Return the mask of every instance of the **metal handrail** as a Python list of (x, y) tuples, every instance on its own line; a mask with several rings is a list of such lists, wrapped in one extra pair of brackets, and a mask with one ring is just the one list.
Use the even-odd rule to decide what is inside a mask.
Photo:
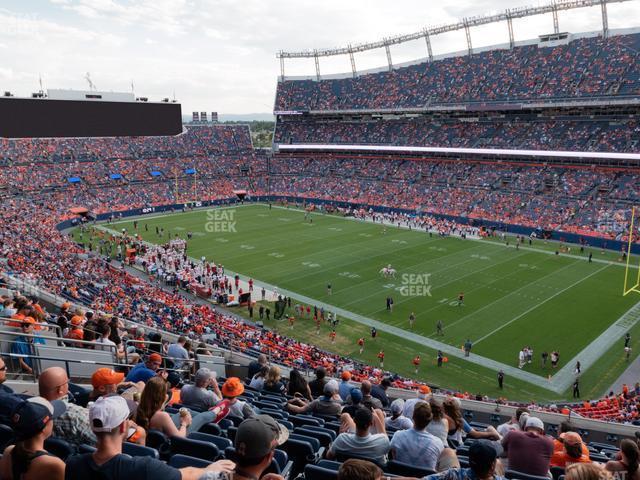
[[(59, 325), (48, 322), (43, 323), (39, 322), (35, 322), (34, 326), (38, 326), (42, 328), (46, 328), (46, 330), (55, 331), (57, 337), (62, 337), (62, 330)], [(23, 320), (7, 317), (0, 317), (0, 322), (6, 325), (8, 323), (19, 323), (21, 324), (26, 323), (30, 323)], [(20, 328), (19, 326), (14, 328)]]
[[(69, 359), (55, 358), (47, 356), (35, 355), (29, 355), (10, 353), (4, 354), (6, 357), (19, 359), (22, 358), (28, 358), (36, 360), (55, 361), (60, 361), (65, 363), (65, 369), (69, 378), (70, 376), (69, 363), (80, 364), (105, 365), (113, 368), (120, 367), (132, 368), (136, 366), (136, 364), (126, 364), (111, 362), (96, 360), (83, 360)], [(177, 369), (161, 369), (165, 371), (186, 372), (185, 370)], [(36, 375), (34, 374), (30, 374), (20, 373), (16, 375), (24, 375), (33, 376), (35, 381)]]
[[(100, 346), (99, 350), (106, 351), (105, 347), (113, 351), (110, 353), (117, 355), (117, 346), (110, 345), (97, 342), (54, 337), (45, 337), (35, 334), (26, 334), (22, 332), (13, 332), (5, 330), (0, 330), (0, 334), (8, 335), (14, 337), (40, 338), (41, 339), (51, 338), (57, 342), (79, 343), (85, 345)], [(70, 348), (77, 348), (72, 346), (62, 346), (46, 345), (48, 348), (66, 350)], [(4, 342), (11, 344), (17, 342), (0, 339), (0, 344)]]

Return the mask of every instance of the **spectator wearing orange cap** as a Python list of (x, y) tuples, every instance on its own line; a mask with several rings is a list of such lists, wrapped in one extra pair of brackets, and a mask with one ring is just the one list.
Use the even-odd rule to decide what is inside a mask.
[(230, 415), (237, 416), (245, 419), (255, 416), (256, 414), (252, 407), (245, 402), (236, 398), (244, 393), (244, 386), (238, 377), (230, 377), (224, 383), (221, 390), (223, 401), (217, 406), (228, 407)]
[(91, 378), (91, 382), (93, 389), (89, 394), (90, 400), (95, 400), (100, 397), (105, 395), (114, 394), (117, 392), (118, 385), (123, 381), (125, 376), (124, 373), (114, 371), (113, 369), (107, 368), (100, 368), (94, 372)]
[[(15, 314), (11, 315), (11, 319), (18, 321), (9, 322), (7, 326), (13, 327), (20, 328), (25, 318), (30, 317), (32, 318), (34, 311), (33, 306), (20, 302), (15, 304), (20, 306)], [(35, 324), (35, 318), (34, 321)]]
[[(561, 434), (557, 440), (554, 440), (554, 451), (551, 459), (550, 466), (555, 466), (564, 468), (573, 463), (588, 463), (591, 461), (587, 450), (585, 455), (585, 446), (580, 435), (575, 432), (570, 431)], [(559, 451), (556, 447), (557, 443), (561, 444), (562, 447)]]
[(28, 374), (33, 374), (33, 361), (30, 357), (36, 354), (34, 347), (35, 344), (45, 344), (44, 340), (34, 332), (35, 319), (31, 317), (25, 317), (21, 325), (22, 335), (15, 338), (14, 342), (11, 346), (11, 353), (22, 356), (19, 357), (19, 362), (21, 371)]
[[(83, 318), (78, 315), (74, 315), (71, 319), (70, 323), (71, 327), (65, 337), (71, 340), (84, 340)], [(70, 346), (81, 348), (83, 344), (75, 342), (76, 343), (70, 343)]]
[(159, 370), (162, 363), (162, 357), (157, 353), (153, 353), (148, 358), (146, 362), (140, 363), (133, 368), (126, 377), (126, 381), (134, 383), (141, 382), (147, 383), (146, 382), (157, 375), (166, 377), (166, 371)]
[(339, 385), (339, 394), (342, 400), (346, 401), (350, 394), (351, 390), (353, 386), (350, 382), (352, 376), (350, 371), (344, 370), (341, 375), (341, 381)]
[(428, 401), (430, 397), (431, 391), (430, 387), (426, 385), (420, 385), (416, 392), (416, 398), (407, 399), (404, 404), (402, 415), (410, 419), (413, 417), (413, 412), (415, 405), (419, 402), (424, 402)]

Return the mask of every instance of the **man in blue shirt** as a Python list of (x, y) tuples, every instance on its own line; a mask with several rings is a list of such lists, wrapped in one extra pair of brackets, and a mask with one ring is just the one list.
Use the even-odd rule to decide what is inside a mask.
[(11, 353), (18, 355), (23, 355), (23, 357), (19, 357), (19, 360), (21, 371), (25, 373), (32, 374), (33, 372), (33, 359), (29, 357), (36, 354), (34, 347), (33, 349), (34, 344), (45, 344), (45, 340), (35, 334), (34, 333), (34, 329), (35, 319), (31, 317), (26, 317), (23, 321), (21, 328), (24, 336), (16, 337), (11, 347)]
[(189, 360), (189, 354), (184, 346), (187, 340), (185, 336), (179, 336), (177, 343), (171, 344), (168, 348), (167, 352), (167, 356), (173, 363), (175, 369), (182, 369), (185, 363), (185, 360)]
[(140, 382), (146, 383), (148, 380), (156, 376), (162, 363), (162, 358), (157, 352), (150, 355), (145, 363), (140, 363), (131, 370), (126, 377), (126, 381), (135, 383)]

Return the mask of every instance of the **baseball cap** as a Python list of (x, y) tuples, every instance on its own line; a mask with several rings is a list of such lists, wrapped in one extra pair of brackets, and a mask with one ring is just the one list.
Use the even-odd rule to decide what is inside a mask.
[(107, 368), (100, 368), (94, 372), (91, 378), (92, 387), (97, 388), (101, 386), (118, 384), (123, 381), (124, 377), (124, 373), (116, 372), (114, 370)]
[(357, 388), (353, 388), (350, 392), (351, 399), (353, 404), (356, 404), (361, 402), (363, 398), (363, 396), (361, 390)]
[(582, 439), (580, 435), (576, 432), (566, 432), (562, 434), (561, 433), (560, 438), (564, 441), (562, 442), (568, 445), (578, 445), (582, 443)]
[(11, 415), (11, 425), (13, 429), (17, 440), (22, 440), (30, 438), (42, 431), (50, 420), (57, 418), (66, 411), (66, 406), (62, 401), (56, 400), (50, 402), (42, 397), (36, 396), (28, 399), (18, 404), (13, 411)]
[(131, 410), (127, 401), (122, 397), (115, 395), (99, 397), (89, 409), (89, 418), (93, 432), (110, 432), (124, 422), (131, 415)]
[(235, 438), (235, 444), (236, 454), (243, 458), (256, 459), (262, 458), (271, 452), (274, 447), (274, 440), (276, 445), (282, 445), (289, 437), (289, 432), (284, 426), (279, 424), (271, 417), (267, 415), (259, 415), (245, 420), (239, 426)]
[(525, 428), (535, 428), (544, 431), (544, 426), (543, 422), (539, 418), (531, 416), (530, 415), (527, 419)]
[(157, 353), (152, 353), (149, 357), (149, 361), (154, 362), (162, 362), (162, 357)]
[(342, 372), (341, 376), (342, 380), (343, 380), (347, 381), (351, 379), (351, 373), (348, 371), (346, 370)]
[(418, 397), (423, 398), (427, 395), (431, 393), (431, 390), (429, 386), (425, 385), (421, 385), (418, 389)]
[(480, 469), (482, 470), (496, 460), (497, 456), (496, 450), (487, 440), (478, 440), (469, 446), (469, 466), (473, 469)]
[(23, 326), (26, 324), (35, 324), (36, 322), (36, 320), (32, 317), (25, 317), (22, 324)]
[(404, 407), (404, 403), (405, 403), (403, 399), (398, 398), (391, 403), (390, 408), (392, 413), (400, 413), (402, 412)]
[(177, 388), (181, 387), (182, 379), (178, 373), (174, 371), (170, 371), (167, 376), (167, 380), (168, 381), (172, 388)]
[(81, 325), (83, 320), (81, 316), (77, 315), (74, 315), (71, 319), (71, 324), (75, 326)]
[(241, 395), (244, 391), (244, 386), (238, 377), (229, 377), (225, 382), (222, 387), (221, 391), (223, 396), (230, 397), (236, 397)]

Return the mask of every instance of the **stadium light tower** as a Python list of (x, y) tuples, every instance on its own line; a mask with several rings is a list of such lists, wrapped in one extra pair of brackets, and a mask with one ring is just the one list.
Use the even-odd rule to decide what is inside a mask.
[(391, 71), (393, 70), (393, 66), (391, 54), (390, 49), (390, 44), (385, 40), (384, 45), (386, 53), (388, 63), (389, 71)]
[(473, 52), (472, 42), (470, 29), (469, 25), (469, 21), (466, 17), (464, 20), (464, 26), (469, 56), (471, 56)]
[(427, 48), (427, 52), (429, 61), (432, 62), (433, 60), (433, 56), (431, 42), (429, 32), (425, 27), (424, 32), (424, 36)]
[(283, 80), (285, 76), (285, 59), (302, 58), (314, 58), (316, 66), (316, 78), (320, 79), (319, 64), (319, 57), (342, 55), (349, 55), (352, 61), (352, 72), (355, 72), (355, 63), (352, 56), (356, 53), (385, 48), (389, 70), (393, 69), (390, 46), (424, 38), (426, 44), (429, 61), (434, 60), (431, 45), (431, 37), (453, 31), (465, 30), (469, 55), (473, 54), (473, 48), (471, 40), (471, 28), (492, 23), (506, 21), (508, 25), (510, 47), (514, 48), (515, 44), (513, 20), (536, 15), (552, 13), (554, 33), (558, 34), (560, 30), (558, 17), (559, 11), (563, 11), (600, 6), (602, 18), (602, 33), (604, 38), (609, 35), (607, 12), (607, 3), (624, 3), (632, 0), (551, 0), (551, 3), (534, 7), (517, 7), (507, 9), (503, 12), (479, 16), (469, 17), (454, 23), (425, 28), (417, 32), (389, 37), (377, 41), (336, 48), (286, 52), (281, 50), (275, 56), (280, 59), (281, 76)]
[(354, 78), (357, 76), (357, 72), (354, 55), (351, 45), (349, 45), (349, 54), (352, 71), (353, 76)]
[(553, 23), (554, 33), (557, 34), (559, 33), (559, 27), (558, 10), (558, 6), (555, 0), (553, 0), (552, 3), (552, 9)]
[(316, 77), (318, 81), (319, 81), (321, 77), (320, 70), (319, 58), (316, 49), (314, 57), (316, 73)]
[(603, 38), (607, 38), (609, 33), (608, 24), (607, 4), (607, 0), (601, 0), (602, 25)]
[(87, 72), (84, 77), (87, 82), (89, 86), (89, 90), (94, 91), (96, 90), (96, 86), (95, 85), (92, 81), (89, 72)]
[(514, 33), (513, 28), (513, 18), (511, 14), (509, 9), (505, 10), (508, 28), (509, 40), (510, 48), (513, 49), (515, 45)]

